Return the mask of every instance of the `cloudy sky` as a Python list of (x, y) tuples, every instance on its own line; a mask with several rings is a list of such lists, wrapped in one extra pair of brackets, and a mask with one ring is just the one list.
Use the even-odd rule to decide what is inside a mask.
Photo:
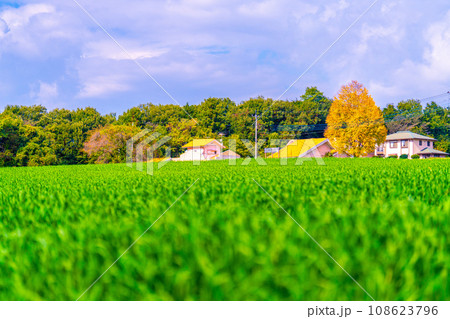
[[(321, 1), (263, 0), (259, 1), (169, 0), (164, 1), (106, 0), (69, 0), (25, 1), (0, 1), (0, 110), (7, 104), (33, 105), (42, 104), (51, 109), (57, 107), (72, 108), (93, 106), (102, 113), (121, 112), (130, 107), (149, 102), (158, 103), (175, 103), (169, 95), (180, 104), (197, 103), (208, 97), (229, 97), (237, 102), (261, 95), (274, 98), (278, 97), (320, 56), (375, 0), (335, 0)], [(367, 87), (379, 106), (409, 98), (423, 98), (450, 91), (450, 4), (448, 0), (379, 0), (282, 98), (297, 99), (307, 86), (316, 86), (331, 98), (335, 95), (340, 86), (352, 80), (358, 80)], [(88, 13), (99, 23), (101, 28), (89, 17)], [(151, 77), (165, 89), (159, 87)]]

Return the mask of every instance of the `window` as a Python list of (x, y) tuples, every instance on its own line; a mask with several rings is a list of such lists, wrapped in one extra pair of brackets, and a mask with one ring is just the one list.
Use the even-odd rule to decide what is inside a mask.
[(408, 141), (406, 140), (402, 140), (401, 143), (401, 147), (404, 148), (408, 148)]
[(429, 148), (430, 144), (430, 141), (427, 141), (427, 145)]
[(397, 142), (398, 141), (391, 141), (390, 144), (390, 148), (397, 148), (398, 147)]
[(419, 146), (422, 146), (422, 140), (419, 140)]

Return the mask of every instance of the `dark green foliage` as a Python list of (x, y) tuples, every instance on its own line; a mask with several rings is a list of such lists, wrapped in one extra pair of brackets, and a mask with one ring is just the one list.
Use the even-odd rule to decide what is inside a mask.
[(408, 155), (406, 154), (402, 154), (402, 156), (401, 154), (399, 158), (402, 159), (408, 159)]
[(199, 122), (200, 126), (210, 128), (214, 132), (223, 134), (228, 135), (230, 131), (230, 124), (227, 120), (228, 109), (235, 107), (235, 103), (228, 98), (223, 99), (215, 98), (209, 98), (204, 100), (201, 104), (194, 108), (194, 111), (192, 115)]
[(424, 110), (418, 100), (408, 100), (406, 101), (399, 102), (397, 106), (390, 104), (383, 109), (383, 114), (389, 134), (404, 130), (409, 130), (419, 134), (422, 134), (434, 137), (438, 140), (435, 144), (436, 149), (449, 153), (450, 151), (450, 109), (438, 105), (434, 102), (428, 103)]
[[(331, 101), (314, 87), (307, 89), (298, 101), (275, 101), (261, 97), (249, 99), (237, 105), (228, 98), (208, 98), (198, 105), (187, 105), (183, 107), (176, 105), (163, 105), (143, 104), (126, 111), (116, 119), (116, 114), (102, 115), (92, 107), (72, 111), (64, 109), (56, 109), (49, 112), (42, 106), (8, 106), (0, 116), (0, 166), (26, 166), (99, 162), (115, 162), (123, 159), (122, 155), (108, 153), (103, 155), (96, 152), (87, 154), (84, 150), (89, 138), (97, 131), (102, 129), (110, 133), (114, 131), (109, 125), (118, 125), (126, 130), (115, 133), (127, 136), (130, 126), (140, 130), (146, 129), (172, 138), (161, 150), (170, 145), (174, 158), (183, 152), (182, 146), (194, 138), (214, 138), (227, 140), (231, 137), (238, 140), (237, 147), (238, 153), (244, 156), (250, 155), (247, 149), (240, 139), (254, 140), (254, 115), (256, 111), (260, 116), (258, 123), (258, 134), (260, 141), (266, 140), (265, 144), (261, 142), (260, 150), (269, 146), (269, 140), (274, 139), (321, 137), (324, 131), (299, 130), (292, 132), (277, 131), (278, 125), (304, 125), (324, 124)], [(109, 146), (102, 150), (112, 150)]]
[(40, 105), (30, 106), (19, 106), (17, 105), (13, 106), (7, 105), (3, 113), (4, 114), (12, 114), (16, 115), (21, 118), (28, 124), (34, 124), (38, 123), (47, 112), (46, 108)]
[[(298, 100), (290, 101), (276, 101), (262, 97), (252, 98), (237, 104), (228, 98), (208, 98), (198, 105), (186, 105), (182, 107), (173, 104), (165, 105), (143, 104), (126, 111), (116, 119), (116, 114), (101, 115), (98, 111), (91, 107), (76, 110), (56, 109), (49, 111), (43, 106), (7, 106), (0, 116), (0, 166), (27, 166), (65, 164), (79, 164), (97, 162), (100, 155), (91, 157), (83, 150), (86, 143), (94, 131), (112, 125), (123, 125), (123, 127), (134, 127), (140, 130), (146, 129), (171, 138), (156, 156), (162, 156), (166, 147), (171, 147), (173, 157), (178, 157), (184, 150), (181, 146), (195, 138), (215, 138), (223, 141), (226, 145), (230, 138), (237, 139), (237, 152), (243, 156), (251, 155), (248, 149), (240, 139), (249, 140), (253, 145), (255, 137), (255, 113), (258, 113), (258, 133), (260, 156), (264, 148), (278, 146), (271, 143), (276, 140), (315, 138), (322, 137), (326, 126), (326, 120), (332, 101), (315, 87), (308, 87)], [(382, 111), (390, 134), (402, 130), (408, 130), (436, 138), (435, 148), (445, 152), (450, 152), (450, 111), (432, 102), (424, 110), (418, 100), (401, 101), (397, 106), (389, 105)], [(113, 155), (114, 162), (122, 158)], [(112, 158), (108, 154), (104, 158)]]
[(416, 154), (413, 154), (411, 157), (411, 159), (420, 159), (420, 155)]
[(87, 156), (82, 150), (90, 131), (112, 122), (112, 115), (103, 116), (93, 108), (78, 109), (74, 111), (63, 109), (56, 109), (49, 112), (42, 106), (7, 106), (0, 116), (0, 166), (28, 166), (87, 163)]
[(17, 164), (16, 153), (17, 155), (18, 150), (25, 146), (27, 141), (25, 132), (25, 127), (21, 118), (14, 114), (6, 114), (0, 117), (0, 166), (13, 166)]
[(187, 162), (171, 162), (151, 176), (122, 164), (17, 168), (0, 168), (0, 237), (0, 300), (75, 300), (198, 178), (198, 182), (167, 211), (145, 235), (85, 294), (81, 300), (371, 300), (255, 183), (253, 178), (377, 300), (448, 300), (450, 293), (448, 239), (450, 235), (450, 199), (448, 192), (450, 181), (450, 160), (382, 161), (375, 159), (332, 159), (325, 159), (326, 166), (318, 166), (314, 160), (295, 167), (295, 159), (282, 167), (277, 160), (268, 161), (268, 166), (256, 166), (254, 160), (249, 166), (229, 166), (227, 161), (202, 162), (199, 167)]

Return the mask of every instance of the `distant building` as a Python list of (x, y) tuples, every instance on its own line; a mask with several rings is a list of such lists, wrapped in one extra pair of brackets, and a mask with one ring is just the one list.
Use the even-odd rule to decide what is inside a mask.
[(286, 158), (309, 157), (323, 157), (333, 149), (328, 139), (324, 138), (315, 138), (313, 139), (306, 139), (290, 140), (286, 146), (278, 151), (267, 157), (268, 158)]
[(185, 161), (193, 161), (210, 160), (216, 157), (221, 155), (221, 152), (224, 147), (221, 143), (214, 139), (195, 139), (182, 147), (188, 149), (176, 160)]
[(221, 160), (230, 159), (236, 159), (241, 157), (241, 156), (233, 151), (229, 150), (227, 150), (220, 155), (213, 159)]
[(375, 149), (375, 156), (389, 157), (394, 155), (398, 157), (402, 155), (407, 155), (409, 159), (412, 155), (416, 154), (420, 156), (420, 158), (441, 157), (445, 157), (450, 154), (434, 149), (434, 143), (437, 139), (407, 131), (400, 131), (398, 132), (387, 136), (386, 141)]

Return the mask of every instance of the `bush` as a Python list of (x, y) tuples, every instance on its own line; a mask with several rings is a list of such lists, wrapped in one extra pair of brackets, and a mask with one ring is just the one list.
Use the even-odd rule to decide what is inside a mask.
[(393, 158), (398, 159), (398, 156), (396, 155), (389, 155), (388, 158)]
[(400, 159), (408, 159), (408, 155), (406, 154), (402, 154), (401, 156), (400, 154)]
[(411, 157), (411, 159), (419, 159), (420, 157), (421, 156), (417, 154), (413, 154)]

